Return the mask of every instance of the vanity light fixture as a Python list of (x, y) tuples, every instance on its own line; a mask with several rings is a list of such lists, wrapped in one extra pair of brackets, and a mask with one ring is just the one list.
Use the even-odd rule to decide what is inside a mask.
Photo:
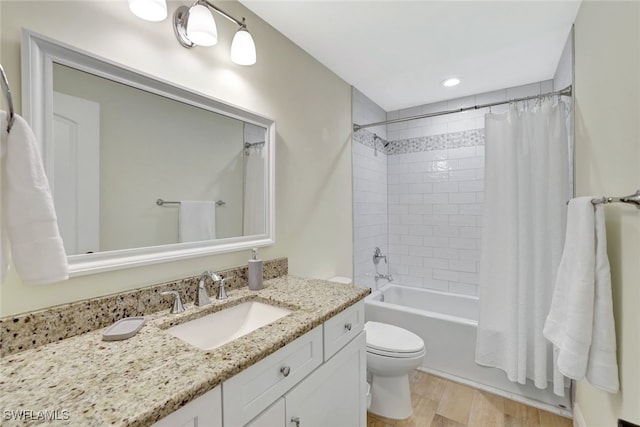
[(442, 86), (447, 87), (452, 87), (456, 86), (461, 83), (461, 80), (460, 79), (455, 77), (451, 77), (446, 79), (441, 82)]
[(256, 50), (254, 41), (246, 26), (245, 17), (241, 21), (233, 17), (206, 0), (198, 0), (191, 6), (181, 6), (174, 12), (174, 32), (180, 44), (188, 49), (197, 46), (214, 46), (217, 42), (217, 29), (211, 10), (216, 12), (239, 26), (231, 45), (231, 61), (240, 65), (252, 65), (256, 63)]
[(132, 13), (140, 18), (148, 21), (157, 22), (164, 20), (167, 16), (167, 7), (166, 0), (129, 0), (129, 7)]

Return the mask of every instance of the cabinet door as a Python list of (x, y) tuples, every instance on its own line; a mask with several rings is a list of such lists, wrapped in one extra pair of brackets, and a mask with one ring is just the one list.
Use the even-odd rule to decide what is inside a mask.
[(222, 427), (222, 409), (221, 386), (217, 386), (212, 390), (193, 400), (181, 408), (152, 425), (152, 427)]
[(280, 398), (272, 405), (247, 424), (245, 427), (285, 427), (285, 398)]
[(300, 383), (285, 396), (286, 404), (286, 427), (364, 427), (366, 423), (366, 358), (365, 335), (362, 331), (356, 338)]

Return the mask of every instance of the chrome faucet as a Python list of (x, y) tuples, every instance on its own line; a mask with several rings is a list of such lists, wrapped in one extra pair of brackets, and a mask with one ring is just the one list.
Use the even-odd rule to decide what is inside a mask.
[(232, 277), (223, 278), (223, 277), (213, 272), (209, 271), (204, 271), (199, 280), (198, 287), (196, 293), (196, 298), (194, 304), (197, 306), (205, 306), (211, 303), (210, 299), (207, 293), (205, 285), (207, 277), (209, 277), (213, 283), (220, 282), (217, 297), (218, 300), (228, 299), (224, 285), (226, 281), (232, 278)]
[(376, 272), (375, 278), (376, 286), (378, 281), (378, 280), (383, 279), (387, 280), (388, 282), (392, 282), (393, 280), (391, 273), (384, 275), (386, 274), (381, 274)]
[(195, 298), (194, 305), (199, 306), (204, 306), (210, 304), (211, 302), (206, 289), (206, 277), (212, 278), (211, 279), (214, 284), (219, 278), (216, 274), (209, 271), (206, 271), (201, 274), (196, 292), (196, 296)]
[(387, 266), (388, 274), (383, 274), (379, 273), (378, 269), (378, 265), (381, 259), (384, 259), (385, 264), (388, 264), (387, 256), (383, 255), (379, 247), (374, 247), (373, 261), (375, 269), (375, 282), (377, 288), (378, 280), (383, 279), (387, 280), (388, 283), (394, 280), (389, 270), (389, 266)]

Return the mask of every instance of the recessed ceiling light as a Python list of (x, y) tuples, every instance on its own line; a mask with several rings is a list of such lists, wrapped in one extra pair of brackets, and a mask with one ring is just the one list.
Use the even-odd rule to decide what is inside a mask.
[(457, 85), (462, 81), (458, 78), (453, 77), (451, 78), (445, 79), (445, 80), (440, 83), (445, 87), (452, 87)]

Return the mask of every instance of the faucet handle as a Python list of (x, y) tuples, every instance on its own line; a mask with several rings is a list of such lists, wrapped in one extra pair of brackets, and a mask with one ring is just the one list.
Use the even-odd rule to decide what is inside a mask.
[(379, 247), (374, 247), (373, 263), (378, 266), (380, 259), (384, 259), (386, 265), (387, 263), (387, 258), (384, 254), (383, 256), (382, 253)]
[(185, 310), (181, 300), (180, 295), (177, 291), (165, 291), (160, 293), (162, 294), (160, 295), (172, 295), (174, 296), (174, 300), (173, 305), (171, 310), (171, 314), (176, 314), (183, 313)]
[(228, 277), (221, 277), (220, 281), (219, 290), (217, 298), (219, 300), (223, 300), (228, 298), (225, 287), (226, 281), (232, 279), (233, 277), (234, 276), (230, 276)]

